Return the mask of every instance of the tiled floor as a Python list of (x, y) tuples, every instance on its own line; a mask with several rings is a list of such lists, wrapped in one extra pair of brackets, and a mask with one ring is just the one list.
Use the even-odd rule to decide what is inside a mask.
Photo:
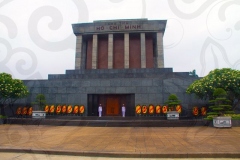
[(162, 157), (158, 155), (163, 155), (174, 157), (174, 155), (195, 155), (199, 158), (199, 154), (204, 155), (223, 154), (240, 155), (240, 127), (227, 128), (221, 129), (210, 127), (145, 127), (141, 128), (137, 127), (89, 127), (67, 126), (47, 126), (39, 125), (41, 126), (29, 125), (0, 125), (0, 151), (4, 149), (8, 150), (15, 149), (18, 151), (27, 152), (30, 150), (43, 151), (43, 153), (48, 153), (45, 151), (53, 151), (71, 153), (79, 153), (83, 155), (100, 154), (99, 156), (106, 154), (120, 155), (154, 155), (157, 157)]
[[(67, 160), (65, 159), (72, 160), (185, 160), (185, 157), (184, 159), (182, 158), (123, 158), (117, 157), (119, 158), (107, 157), (90, 157), (80, 156), (62, 155), (56, 155), (40, 154), (22, 153), (1, 153), (0, 151), (1, 160)], [(214, 158), (187, 158), (187, 160), (217, 160)], [(218, 160), (237, 160), (234, 158), (218, 158)]]

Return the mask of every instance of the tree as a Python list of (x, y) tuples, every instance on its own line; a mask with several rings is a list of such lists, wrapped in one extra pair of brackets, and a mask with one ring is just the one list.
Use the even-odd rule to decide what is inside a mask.
[(233, 114), (234, 112), (232, 110), (232, 106), (230, 105), (231, 101), (228, 99), (227, 98), (227, 93), (224, 89), (220, 88), (216, 88), (213, 93), (213, 95), (214, 99), (209, 101), (210, 105), (209, 107), (211, 110), (212, 111), (207, 113), (208, 117), (207, 118), (208, 120), (212, 120), (213, 117), (219, 116), (223, 116), (225, 114)]
[(165, 103), (168, 107), (170, 111), (176, 110), (176, 106), (180, 104), (180, 102), (175, 94), (170, 94), (167, 101)]
[(39, 109), (39, 110), (43, 110), (43, 109), (46, 104), (45, 96), (42, 94), (38, 94), (36, 97), (35, 103), (34, 101), (33, 104), (37, 105)]
[(199, 98), (203, 100), (212, 99), (213, 99), (213, 93), (216, 88), (220, 88), (224, 89), (227, 93), (227, 97), (231, 100), (231, 104), (236, 108), (240, 103), (240, 71), (228, 68), (224, 68), (222, 69), (216, 69), (212, 71), (206, 76), (193, 82), (187, 89), (186, 92), (189, 94), (194, 94)]
[(0, 102), (1, 114), (5, 115), (4, 108), (7, 107), (12, 107), (13, 103), (18, 99), (26, 97), (29, 93), (26, 86), (25, 86), (21, 80), (17, 79), (13, 79), (11, 75), (6, 73), (0, 73)]

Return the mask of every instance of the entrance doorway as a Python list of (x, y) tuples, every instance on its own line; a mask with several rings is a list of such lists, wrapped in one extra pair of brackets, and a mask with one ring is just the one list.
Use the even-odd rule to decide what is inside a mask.
[(102, 109), (102, 116), (121, 116), (122, 113), (121, 110), (122, 105), (125, 104), (126, 110), (126, 116), (135, 116), (135, 95), (133, 94), (88, 94), (88, 116), (98, 116), (98, 108), (101, 103)]
[(109, 115), (114, 116), (119, 115), (120, 107), (119, 100), (119, 96), (113, 95), (114, 96), (109, 96), (107, 97), (106, 108), (106, 115)]

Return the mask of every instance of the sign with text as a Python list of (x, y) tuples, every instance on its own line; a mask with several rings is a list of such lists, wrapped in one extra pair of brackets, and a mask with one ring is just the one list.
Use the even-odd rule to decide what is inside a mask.
[(168, 21), (164, 20), (150, 20), (142, 19), (138, 19), (136, 20), (111, 20), (95, 21), (92, 23), (82, 23), (74, 24), (72, 25), (73, 29), (75, 35), (84, 34), (103, 33), (128, 32), (142, 32), (149, 31), (154, 32), (165, 31), (166, 23)]
[(94, 30), (99, 32), (104, 31), (112, 31), (133, 30), (139, 30), (143, 29), (142, 23), (140, 22), (134, 22), (126, 21), (122, 21), (120, 22), (108, 22), (96, 23), (95, 26)]

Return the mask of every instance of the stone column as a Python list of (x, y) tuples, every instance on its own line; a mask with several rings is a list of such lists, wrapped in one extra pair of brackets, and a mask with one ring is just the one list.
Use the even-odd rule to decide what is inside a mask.
[(108, 69), (113, 69), (113, 34), (108, 34)]
[(86, 46), (87, 48), (86, 40), (83, 36), (82, 43), (82, 49), (81, 60), (81, 64), (80, 69), (86, 69), (86, 57), (87, 51)]
[(129, 33), (124, 33), (124, 68), (129, 68)]
[(75, 62), (75, 69), (80, 69), (81, 68), (82, 54), (82, 35), (78, 35), (76, 38), (76, 47)]
[(97, 53), (98, 47), (98, 37), (95, 33), (93, 36), (93, 40), (92, 44), (93, 42), (92, 47), (92, 69), (97, 69), (97, 61), (98, 57)]
[(156, 60), (157, 68), (164, 68), (164, 60), (163, 45), (163, 34), (160, 32), (158, 32), (157, 35), (157, 55), (156, 53), (157, 57)]
[(141, 49), (141, 68), (146, 68), (146, 52), (145, 37), (145, 33), (141, 33), (140, 35), (141, 43), (140, 41)]

